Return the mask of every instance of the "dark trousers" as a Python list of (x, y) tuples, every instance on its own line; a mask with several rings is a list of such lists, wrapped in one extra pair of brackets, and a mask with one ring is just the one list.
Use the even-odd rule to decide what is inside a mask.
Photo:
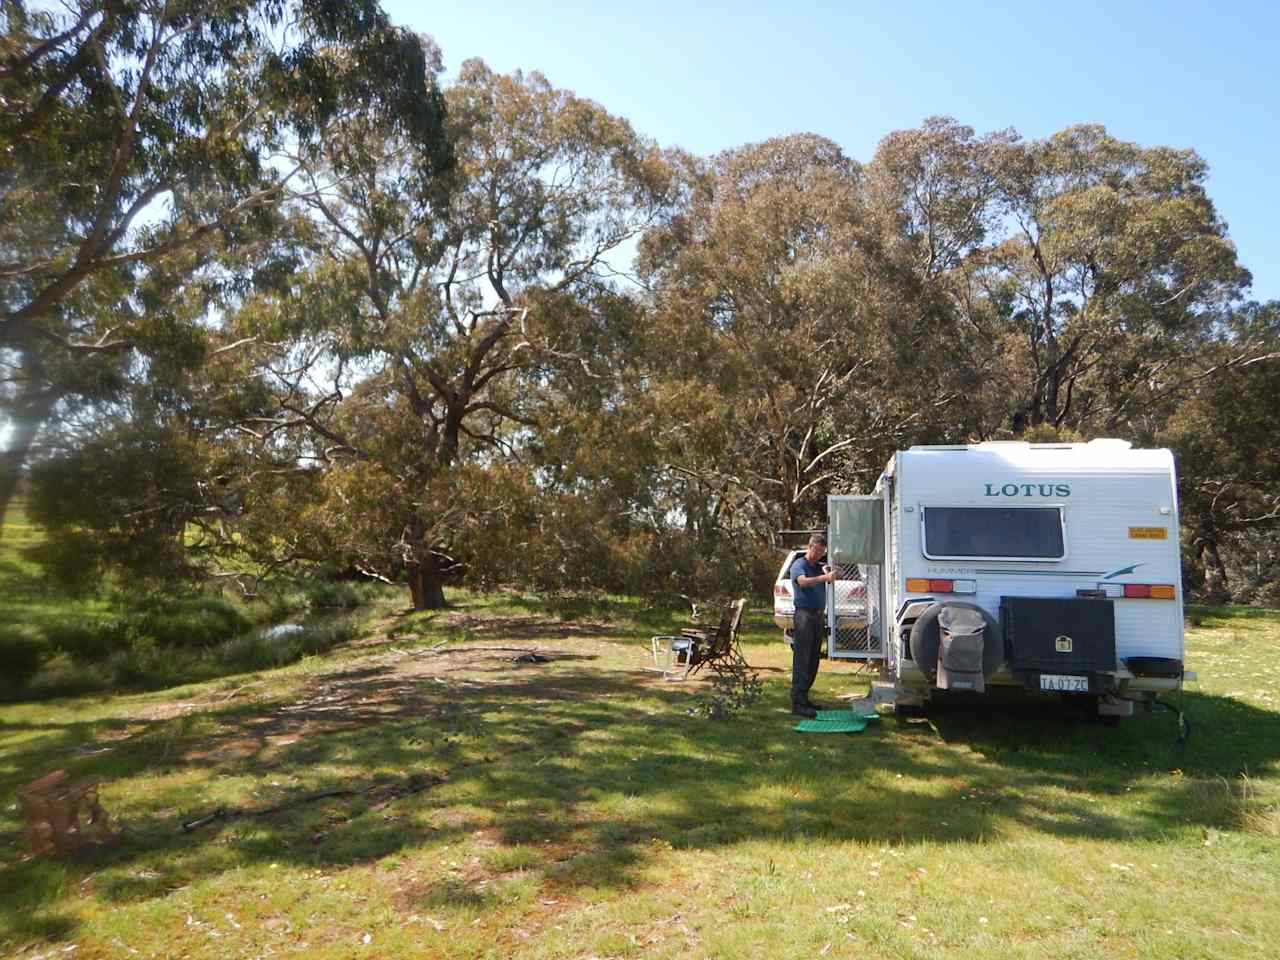
[(805, 703), (818, 671), (820, 647), (825, 619), (825, 611), (795, 608), (793, 634), (793, 654), (791, 696), (793, 704)]

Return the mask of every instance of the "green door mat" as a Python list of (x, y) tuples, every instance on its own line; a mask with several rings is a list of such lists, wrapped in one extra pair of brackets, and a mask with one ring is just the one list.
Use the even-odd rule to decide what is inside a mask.
[(857, 713), (853, 711), (819, 711), (816, 718), (803, 720), (794, 727), (795, 731), (811, 733), (851, 733), (860, 732), (866, 728), (868, 722), (879, 719), (878, 713)]

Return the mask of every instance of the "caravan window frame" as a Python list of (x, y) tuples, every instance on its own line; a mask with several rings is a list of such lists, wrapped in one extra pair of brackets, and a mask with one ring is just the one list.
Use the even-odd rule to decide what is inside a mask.
[[(1061, 503), (1052, 503), (983, 505), (948, 503), (920, 503), (918, 507), (921, 552), (926, 559), (952, 561), (989, 561), (1055, 563), (1066, 560), (1069, 552), (1067, 533), (1067, 506)], [(926, 514), (929, 509), (1001, 510), (1057, 510), (1062, 547), (1061, 555), (1052, 557), (993, 555), (969, 555), (935, 554), (929, 552), (927, 535)]]

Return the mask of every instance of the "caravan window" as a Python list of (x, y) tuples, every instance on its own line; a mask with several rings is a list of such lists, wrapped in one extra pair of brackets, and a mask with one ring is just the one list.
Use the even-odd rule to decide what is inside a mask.
[(923, 507), (922, 514), (925, 556), (930, 559), (953, 559), (968, 558), (1058, 560), (1065, 558), (1065, 542), (1061, 507)]

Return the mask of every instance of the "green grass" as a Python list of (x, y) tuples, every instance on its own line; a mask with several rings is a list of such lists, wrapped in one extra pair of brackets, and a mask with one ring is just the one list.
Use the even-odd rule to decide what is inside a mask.
[[(1189, 635), (1192, 666), (1202, 677), (1185, 695), (1196, 732), (1180, 751), (1170, 713), (1141, 714), (1113, 729), (1036, 701), (972, 711), (945, 705), (917, 723), (887, 718), (857, 736), (796, 735), (786, 708), (787, 654), (763, 611), (748, 617), (747, 657), (765, 678), (766, 699), (730, 722), (696, 721), (687, 711), (704, 683), (667, 684), (644, 670), (648, 634), (675, 626), (673, 614), (610, 600), (594, 603), (585, 622), (565, 619), (529, 597), (452, 595), (454, 610), (406, 617), (386, 605), (355, 642), (279, 669), (147, 693), (0, 707), (0, 828), (7, 842), (0, 868), (0, 950), (61, 951), (74, 944), (76, 957), (154, 956), (461, 957), (1264, 957), (1279, 939), (1280, 675), (1272, 660), (1280, 641), (1280, 613), (1246, 617), (1209, 610)], [(102, 803), (126, 825), (121, 845), (79, 861), (22, 861), (13, 790), (56, 767), (103, 778)], [(262, 809), (340, 787), (363, 792), (298, 804), (271, 816), (233, 818), (184, 834), (178, 824), (221, 807)], [(846, 663), (823, 663), (816, 698), (865, 692), (869, 681)], [(519, 665), (512, 657), (535, 646), (550, 662)]]
[[(160, 689), (285, 665), (349, 640), (377, 610), (398, 605), (404, 591), (381, 584), (313, 582), (277, 585), (250, 601), (213, 594), (148, 593), (126, 583), (105, 582), (94, 596), (70, 596), (60, 592), (41, 577), (40, 567), (26, 559), (26, 549), (40, 542), (42, 533), (28, 521), (21, 498), (11, 504), (0, 545), (0, 659), (7, 669), (0, 676), (0, 700), (26, 700), (125, 690)], [(299, 626), (298, 631), (279, 636), (264, 635), (264, 627), (287, 621)]]
[(39, 568), (24, 557), (25, 548), (34, 545), (43, 539), (41, 532), (27, 517), (25, 499), (16, 496), (10, 503), (4, 518), (3, 537), (0, 541), (0, 577), (12, 577), (19, 578), (35, 576)]

